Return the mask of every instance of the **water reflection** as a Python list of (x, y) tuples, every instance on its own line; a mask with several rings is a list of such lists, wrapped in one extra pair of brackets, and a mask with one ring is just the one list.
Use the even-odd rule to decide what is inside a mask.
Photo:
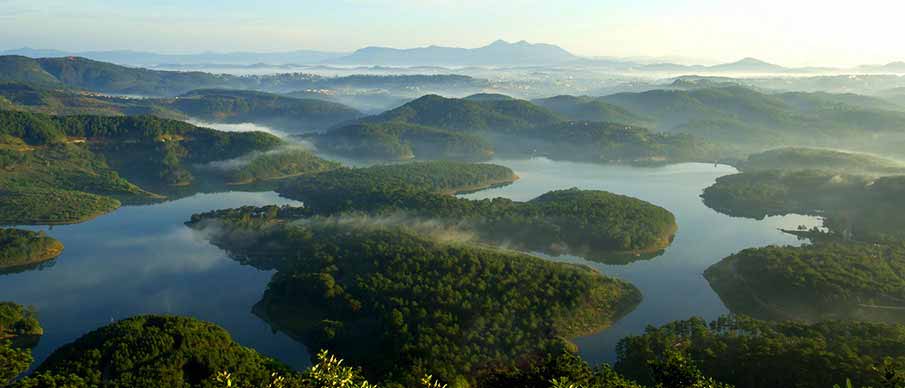
[(252, 314), (251, 308), (260, 298), (273, 273), (238, 264), (183, 224), (195, 212), (249, 205), (282, 204), (299, 204), (279, 197), (274, 193), (232, 193), (202, 194), (163, 204), (125, 207), (86, 223), (55, 227), (48, 233), (63, 242), (66, 251), (52, 265), (39, 271), (23, 272), (0, 277), (0, 299), (37, 307), (46, 334), (35, 349), (36, 365), (56, 348), (77, 338), (87, 332), (115, 320), (135, 315), (153, 313), (187, 315), (214, 322), (226, 328), (239, 342), (300, 368), (309, 363), (306, 348), (281, 334), (274, 334), (266, 324)]
[[(128, 206), (80, 225), (55, 226), (49, 234), (63, 242), (67, 249), (52, 265), (38, 270), (0, 276), (0, 299), (37, 306), (46, 333), (35, 351), (36, 365), (55, 348), (113, 320), (139, 314), (158, 313), (187, 315), (214, 322), (229, 330), (237, 341), (299, 368), (309, 363), (306, 348), (286, 335), (272, 332), (269, 326), (251, 313), (252, 307), (260, 300), (273, 273), (240, 265), (183, 225), (193, 213), (247, 205), (296, 204), (271, 192), (255, 193), (232, 192), (215, 194), (196, 194), (176, 201), (144, 206)], [(551, 190), (572, 188), (599, 189), (636, 197), (669, 209), (675, 214), (680, 228), (672, 245), (659, 257), (626, 265), (606, 265), (571, 256), (550, 257), (554, 260), (582, 263), (633, 283), (643, 291), (644, 300), (635, 311), (604, 332), (577, 340), (583, 356), (592, 362), (613, 361), (615, 343), (625, 335), (641, 333), (645, 327), (696, 315), (711, 319), (727, 311), (702, 275), (707, 267), (726, 256), (745, 248), (773, 244), (800, 244), (796, 237), (779, 232), (778, 227), (819, 226), (819, 218), (798, 216), (772, 217), (761, 221), (727, 217), (704, 206), (698, 195), (718, 177), (737, 172), (730, 167), (701, 164), (686, 164), (652, 168), (609, 166), (534, 159), (493, 161), (513, 168), (522, 179), (512, 185), (462, 196), (468, 198), (506, 197), (524, 202)]]
[(704, 164), (683, 164), (652, 168), (638, 168), (626, 166), (603, 166), (590, 164), (552, 161), (539, 158), (528, 160), (496, 160), (492, 162), (512, 168), (522, 179), (510, 186), (462, 196), (477, 199), (501, 196), (517, 200), (530, 200), (548, 191), (573, 187), (603, 190), (636, 197), (666, 208), (676, 214), (679, 230), (672, 245), (661, 256), (648, 261), (637, 261), (627, 265), (606, 265), (571, 256), (547, 257), (553, 260), (580, 263), (593, 267), (606, 274), (627, 280), (643, 290), (644, 300), (636, 310), (603, 332), (576, 340), (583, 357), (593, 363), (615, 361), (615, 344), (626, 335), (641, 334), (647, 325), (659, 325), (675, 320), (698, 316), (711, 319), (728, 312), (702, 275), (706, 268), (725, 257), (746, 248), (776, 244), (797, 245), (801, 243), (797, 237), (780, 232), (778, 228), (795, 228), (801, 225), (820, 226), (819, 218), (796, 215), (769, 217), (761, 221), (729, 217), (707, 208), (700, 199), (700, 194), (720, 176), (736, 173), (735, 169), (728, 166)]

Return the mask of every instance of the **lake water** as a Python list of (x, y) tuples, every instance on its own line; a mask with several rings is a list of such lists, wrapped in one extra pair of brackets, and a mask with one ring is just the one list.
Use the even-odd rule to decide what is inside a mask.
[[(45, 334), (35, 351), (36, 365), (56, 348), (114, 320), (140, 314), (157, 313), (188, 315), (224, 326), (238, 342), (299, 368), (310, 364), (306, 347), (282, 334), (272, 332), (268, 325), (250, 313), (253, 305), (261, 298), (272, 273), (240, 265), (182, 224), (194, 213), (244, 205), (299, 204), (271, 193), (233, 193), (201, 194), (171, 202), (146, 206), (128, 206), (84, 224), (53, 227), (48, 233), (65, 244), (65, 252), (45, 269), (0, 276), (0, 299), (37, 307)], [(576, 340), (584, 357), (592, 362), (613, 361), (616, 342), (625, 335), (642, 333), (646, 326), (696, 316), (711, 319), (727, 311), (701, 274), (708, 266), (741, 249), (772, 244), (799, 244), (796, 238), (776, 230), (781, 227), (816, 226), (821, 222), (813, 217), (796, 216), (774, 217), (759, 221), (727, 217), (705, 207), (698, 195), (718, 177), (736, 172), (731, 167), (702, 164), (685, 164), (654, 168), (597, 165), (535, 159), (493, 161), (513, 168), (522, 179), (512, 185), (463, 196), (468, 198), (505, 197), (525, 201), (551, 190), (568, 188), (599, 189), (640, 198), (671, 210), (676, 215), (680, 229), (673, 244), (659, 257), (622, 266), (603, 265), (574, 257), (558, 257), (550, 259), (585, 264), (635, 284), (644, 293), (644, 300), (636, 310), (606, 331)]]

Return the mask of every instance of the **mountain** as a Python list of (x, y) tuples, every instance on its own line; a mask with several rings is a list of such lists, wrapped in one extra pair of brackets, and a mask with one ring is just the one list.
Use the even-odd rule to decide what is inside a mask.
[(777, 65), (773, 64), (754, 58), (747, 57), (736, 62), (718, 65), (709, 67), (710, 71), (725, 72), (765, 73), (782, 72), (786, 72), (790, 69)]
[(351, 65), (395, 65), (399, 66), (438, 65), (474, 66), (487, 65), (546, 65), (561, 64), (577, 60), (580, 58), (557, 46), (548, 44), (534, 44), (523, 41), (512, 43), (499, 40), (486, 46), (472, 49), (450, 47), (432, 46), (419, 48), (403, 49), (380, 47), (369, 47), (361, 49), (348, 56), (328, 61), (332, 63)]
[(348, 55), (343, 53), (307, 50), (300, 50), (281, 52), (210, 52), (183, 54), (163, 54), (151, 52), (124, 50), (72, 52), (48, 49), (34, 49), (26, 47), (12, 50), (0, 51), (0, 55), (16, 55), (34, 58), (57, 57), (81, 57), (93, 60), (133, 66), (144, 66), (168, 64), (181, 65), (219, 64), (228, 65), (249, 65), (264, 63), (272, 65), (295, 64), (314, 64)]
[(754, 58), (748, 57), (735, 62), (715, 65), (711, 66), (693, 65), (686, 65), (670, 63), (659, 63), (640, 66), (640, 70), (660, 72), (685, 73), (786, 73), (794, 70), (803, 71), (809, 71), (813, 69), (792, 69), (770, 63)]
[(905, 61), (896, 61), (898, 62), (893, 62), (883, 65), (864, 65), (857, 68), (859, 70), (874, 73), (895, 73), (900, 74), (905, 73)]
[(255, 123), (292, 133), (322, 130), (364, 116), (359, 111), (339, 103), (307, 98), (296, 98), (264, 92), (224, 89), (201, 89), (192, 91), (176, 98), (154, 99), (117, 98), (76, 91), (37, 87), (29, 84), (0, 81), (0, 108), (11, 110), (58, 115), (93, 115), (112, 116), (153, 115), (161, 118), (182, 119), (194, 118), (212, 122), (241, 123)]
[(485, 101), (447, 98), (435, 95), (428, 95), (410, 102), (398, 108), (361, 120), (370, 123), (379, 123), (392, 122), (414, 124), (445, 129), (472, 132), (484, 131), (503, 132), (517, 132), (523, 129), (563, 121), (560, 117), (551, 111), (533, 104), (527, 101), (514, 99), (508, 100), (493, 99)]

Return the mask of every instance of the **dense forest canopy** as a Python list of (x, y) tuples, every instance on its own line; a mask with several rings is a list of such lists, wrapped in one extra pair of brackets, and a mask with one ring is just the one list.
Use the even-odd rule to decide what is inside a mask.
[(774, 170), (788, 171), (819, 170), (850, 174), (875, 175), (896, 175), (905, 174), (905, 164), (897, 161), (868, 154), (857, 153), (826, 149), (793, 147), (785, 147), (749, 155), (747, 160), (739, 163), (739, 168), (747, 172)]
[(905, 306), (905, 250), (901, 244), (888, 245), (848, 242), (822, 242), (800, 247), (769, 247), (748, 249), (726, 258), (708, 269), (704, 275), (732, 311), (766, 319), (794, 319), (798, 320), (847, 319), (898, 322), (905, 322), (905, 316), (901, 311)]
[(712, 146), (691, 136), (653, 133), (643, 128), (615, 122), (591, 121), (568, 121), (545, 108), (524, 100), (483, 97), (469, 97), (462, 99), (454, 99), (431, 95), (420, 98), (388, 112), (361, 119), (359, 123), (337, 128), (313, 138), (316, 144), (347, 156), (392, 159), (483, 159), (495, 154), (502, 156), (546, 156), (556, 159), (611, 163), (658, 163), (692, 161), (711, 161), (718, 157)]
[(767, 388), (785, 386), (808, 388), (830, 387), (850, 379), (855, 387), (897, 387), (903, 383), (905, 366), (905, 326), (873, 323), (835, 321), (810, 324), (791, 321), (783, 322), (771, 322), (736, 316), (726, 316), (709, 323), (699, 318), (673, 322), (659, 327), (649, 327), (644, 335), (627, 337), (618, 344), (618, 359), (614, 367), (619, 373), (643, 383), (651, 382), (647, 368), (649, 360), (664, 359), (671, 351), (684, 353), (699, 366), (704, 374), (740, 388)]
[[(259, 132), (224, 132), (198, 127), (182, 122), (147, 116), (123, 117), (99, 116), (51, 116), (33, 113), (0, 111), (0, 197), (0, 222), (7, 224), (48, 224), (81, 222), (117, 208), (122, 203), (143, 203), (164, 198), (145, 189), (157, 191), (172, 185), (190, 185), (206, 172), (195, 167), (213, 162), (239, 158), (251, 153), (271, 150), (284, 144), (278, 137)], [(243, 179), (275, 177), (281, 173), (292, 175), (307, 171), (322, 171), (329, 165), (314, 156), (296, 156), (291, 165), (277, 167), (265, 157), (236, 173)]]
[(603, 260), (610, 254), (657, 251), (668, 246), (676, 229), (675, 217), (667, 210), (636, 199), (600, 191), (565, 190), (549, 193), (529, 202), (517, 202), (501, 198), (477, 201), (452, 197), (445, 193), (511, 181), (514, 175), (505, 168), (479, 164), (464, 169), (460, 163), (435, 162), (431, 164), (408, 164), (360, 169), (344, 169), (298, 178), (278, 191), (285, 196), (305, 202), (310, 213), (320, 215), (332, 215), (344, 212), (365, 212), (374, 215), (393, 215), (401, 213), (409, 217), (438, 221), (465, 227), (476, 232), (480, 239), (495, 243), (510, 242), (518, 247), (556, 253), (584, 253)]
[(364, 366), (369, 375), (410, 383), (429, 371), (447, 381), (476, 378), (477, 370), (491, 363), (512, 369), (522, 356), (562, 347), (561, 339), (598, 330), (632, 309), (640, 300), (640, 294), (629, 284), (602, 276), (587, 268), (547, 262), (537, 257), (469, 245), (449, 238), (447, 230), (434, 230), (434, 235), (448, 240), (434, 240), (430, 233), (388, 223), (317, 218), (300, 222), (274, 224), (280, 209), (256, 209), (241, 216), (195, 219), (191, 226), (202, 228), (218, 222), (211, 240), (248, 264), (278, 270), (256, 310), (258, 315), (312, 347), (331, 349)]
[(852, 238), (863, 241), (881, 242), (902, 240), (905, 220), (900, 202), (905, 190), (905, 176), (892, 176), (877, 178), (824, 171), (805, 170), (789, 172), (771, 170), (760, 172), (743, 173), (719, 178), (715, 184), (705, 190), (702, 196), (708, 206), (729, 215), (756, 218), (772, 215), (795, 213), (825, 216), (824, 223), (832, 234), (844, 239)]

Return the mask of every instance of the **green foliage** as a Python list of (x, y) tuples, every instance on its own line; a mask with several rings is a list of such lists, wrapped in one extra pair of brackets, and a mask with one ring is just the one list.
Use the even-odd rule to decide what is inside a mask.
[(781, 95), (770, 95), (739, 86), (721, 86), (682, 90), (655, 90), (639, 93), (622, 93), (604, 97), (600, 100), (655, 119), (660, 130), (685, 132), (719, 144), (751, 149), (792, 144), (820, 146), (845, 146), (866, 150), (883, 148), (885, 140), (880, 134), (892, 135), (905, 125), (905, 114), (891, 111), (849, 96), (812, 94), (807, 96)]
[[(117, 208), (121, 202), (145, 202), (159, 200), (161, 196), (143, 190), (131, 182), (156, 189), (170, 185), (186, 185), (196, 179), (191, 170), (196, 165), (242, 156), (255, 151), (266, 151), (283, 144), (279, 138), (263, 133), (230, 133), (195, 127), (186, 123), (147, 116), (129, 117), (82, 116), (49, 116), (33, 113), (0, 111), (0, 119), (5, 120), (0, 129), (0, 209), (0, 222), (9, 224), (26, 223), (48, 224), (81, 222)], [(268, 164), (262, 163), (255, 166), (266, 168)]]
[(426, 96), (383, 114), (362, 119), (358, 123), (335, 129), (314, 138), (318, 144), (328, 150), (355, 157), (378, 159), (486, 159), (496, 151), (505, 155), (545, 155), (560, 159), (596, 162), (660, 163), (668, 162), (711, 159), (712, 151), (709, 146), (691, 137), (652, 133), (643, 128), (611, 123), (582, 121), (563, 121), (560, 117), (544, 108), (523, 100), (492, 98), (447, 99), (439, 96)]
[(211, 387), (218, 386), (214, 379), (218, 372), (225, 371), (251, 386), (258, 387), (269, 383), (274, 372), (289, 374), (288, 369), (280, 364), (234, 342), (226, 331), (212, 324), (186, 318), (161, 316), (142, 316), (124, 320), (88, 333), (72, 343), (58, 349), (42, 363), (33, 377), (28, 377), (17, 386), (42, 386), (41, 380), (71, 381), (77, 377), (89, 386), (126, 387)]
[(882, 175), (905, 174), (905, 165), (896, 161), (870, 155), (824, 149), (787, 147), (776, 149), (749, 156), (747, 161), (741, 163), (740, 169), (749, 172), (771, 170), (793, 171), (810, 170), (819, 170), (850, 174)]
[(339, 123), (352, 120), (361, 116), (360, 112), (341, 104), (313, 99), (302, 99), (261, 92), (223, 89), (206, 89), (192, 91), (172, 101), (171, 107), (187, 115), (207, 120), (234, 122), (252, 122), (269, 124), (282, 127), (289, 126), (296, 130), (309, 130), (324, 129)]
[(226, 169), (226, 178), (229, 184), (249, 183), (278, 179), (301, 175), (319, 173), (340, 168), (341, 164), (322, 159), (307, 150), (295, 149), (274, 150), (261, 154), (253, 155), (249, 161), (234, 169)]
[[(24, 266), (51, 259), (59, 255), (63, 248), (63, 246), (58, 240), (48, 237), (42, 232), (34, 232), (22, 230), (0, 228), (0, 269), (5, 269)], [(0, 317), (0, 327), (5, 326)], [(2, 315), (2, 306), (0, 306), (0, 315)]]
[(487, 165), (475, 165), (465, 169), (462, 164), (434, 163), (377, 167), (362, 169), (342, 169), (299, 179), (278, 190), (282, 195), (303, 201), (313, 214), (328, 215), (351, 211), (368, 213), (373, 215), (402, 213), (415, 218), (434, 219), (453, 224), (462, 224), (477, 232), (480, 238), (493, 242), (513, 242), (521, 248), (542, 250), (554, 253), (570, 252), (592, 254), (602, 259), (608, 254), (657, 251), (668, 246), (676, 229), (675, 218), (669, 211), (637, 199), (599, 191), (566, 190), (548, 193), (529, 202), (517, 202), (500, 198), (475, 202), (443, 194), (513, 179), (509, 169)]
[(212, 241), (245, 262), (261, 268), (278, 269), (255, 312), (274, 326), (305, 342), (308, 347), (332, 349), (364, 367), (370, 376), (411, 385), (426, 373), (433, 373), (446, 382), (474, 378), (480, 368), (491, 363), (511, 369), (521, 357), (561, 346), (561, 339), (597, 330), (633, 308), (641, 296), (634, 287), (584, 268), (548, 262), (531, 256), (430, 239), (423, 234), (389, 224), (351, 223), (314, 219), (285, 225), (266, 222), (266, 212), (255, 211), (256, 216), (221, 219), (220, 233), (212, 235)]
[(760, 219), (767, 215), (796, 213), (825, 216), (824, 225), (830, 228), (831, 236), (845, 239), (854, 238), (861, 241), (874, 242), (897, 241), (905, 237), (905, 210), (900, 201), (905, 192), (905, 176), (891, 176), (874, 179), (866, 176), (841, 174), (827, 171), (814, 171), (808, 170), (788, 172), (772, 171), (745, 173), (718, 178), (716, 183), (705, 190), (702, 196), (706, 205), (726, 214)]
[(732, 311), (769, 319), (792, 319), (811, 320), (839, 318), (901, 322), (905, 305), (905, 247), (901, 244), (882, 245), (865, 243), (824, 242), (800, 247), (771, 247), (748, 249), (724, 259), (707, 270), (705, 276)]
[(473, 135), (442, 129), (405, 123), (386, 122), (388, 123), (370, 123), (350, 124), (311, 138), (320, 148), (328, 152), (360, 159), (389, 160), (406, 160), (414, 158), (423, 159), (482, 160), (489, 159), (493, 152), (492, 148), (482, 139)]
[(563, 95), (543, 99), (533, 100), (532, 102), (542, 107), (549, 109), (564, 118), (574, 121), (582, 121), (616, 123), (631, 125), (646, 126), (652, 123), (650, 119), (642, 117), (623, 108), (612, 104), (607, 103), (598, 98), (584, 96), (580, 97)]
[(903, 370), (905, 366), (905, 326), (841, 321), (810, 324), (795, 322), (769, 322), (728, 315), (708, 324), (699, 318), (669, 323), (659, 328), (649, 327), (644, 335), (626, 337), (618, 344), (616, 370), (626, 376), (643, 383), (652, 383), (652, 377), (648, 371), (649, 360), (666, 360), (672, 352), (686, 353), (688, 362), (693, 361), (705, 375), (740, 388), (791, 386), (806, 388), (825, 388), (849, 378), (858, 385), (881, 387), (886, 379), (880, 371), (888, 361), (891, 370)]
[(43, 330), (41, 327), (37, 318), (37, 313), (33, 307), (26, 307), (10, 302), (0, 302), (0, 339), (4, 339), (19, 336), (38, 336), (43, 334)]
[(33, 360), (30, 350), (13, 347), (9, 341), (4, 340), (0, 340), (0, 386), (5, 386), (14, 379), (28, 369)]

